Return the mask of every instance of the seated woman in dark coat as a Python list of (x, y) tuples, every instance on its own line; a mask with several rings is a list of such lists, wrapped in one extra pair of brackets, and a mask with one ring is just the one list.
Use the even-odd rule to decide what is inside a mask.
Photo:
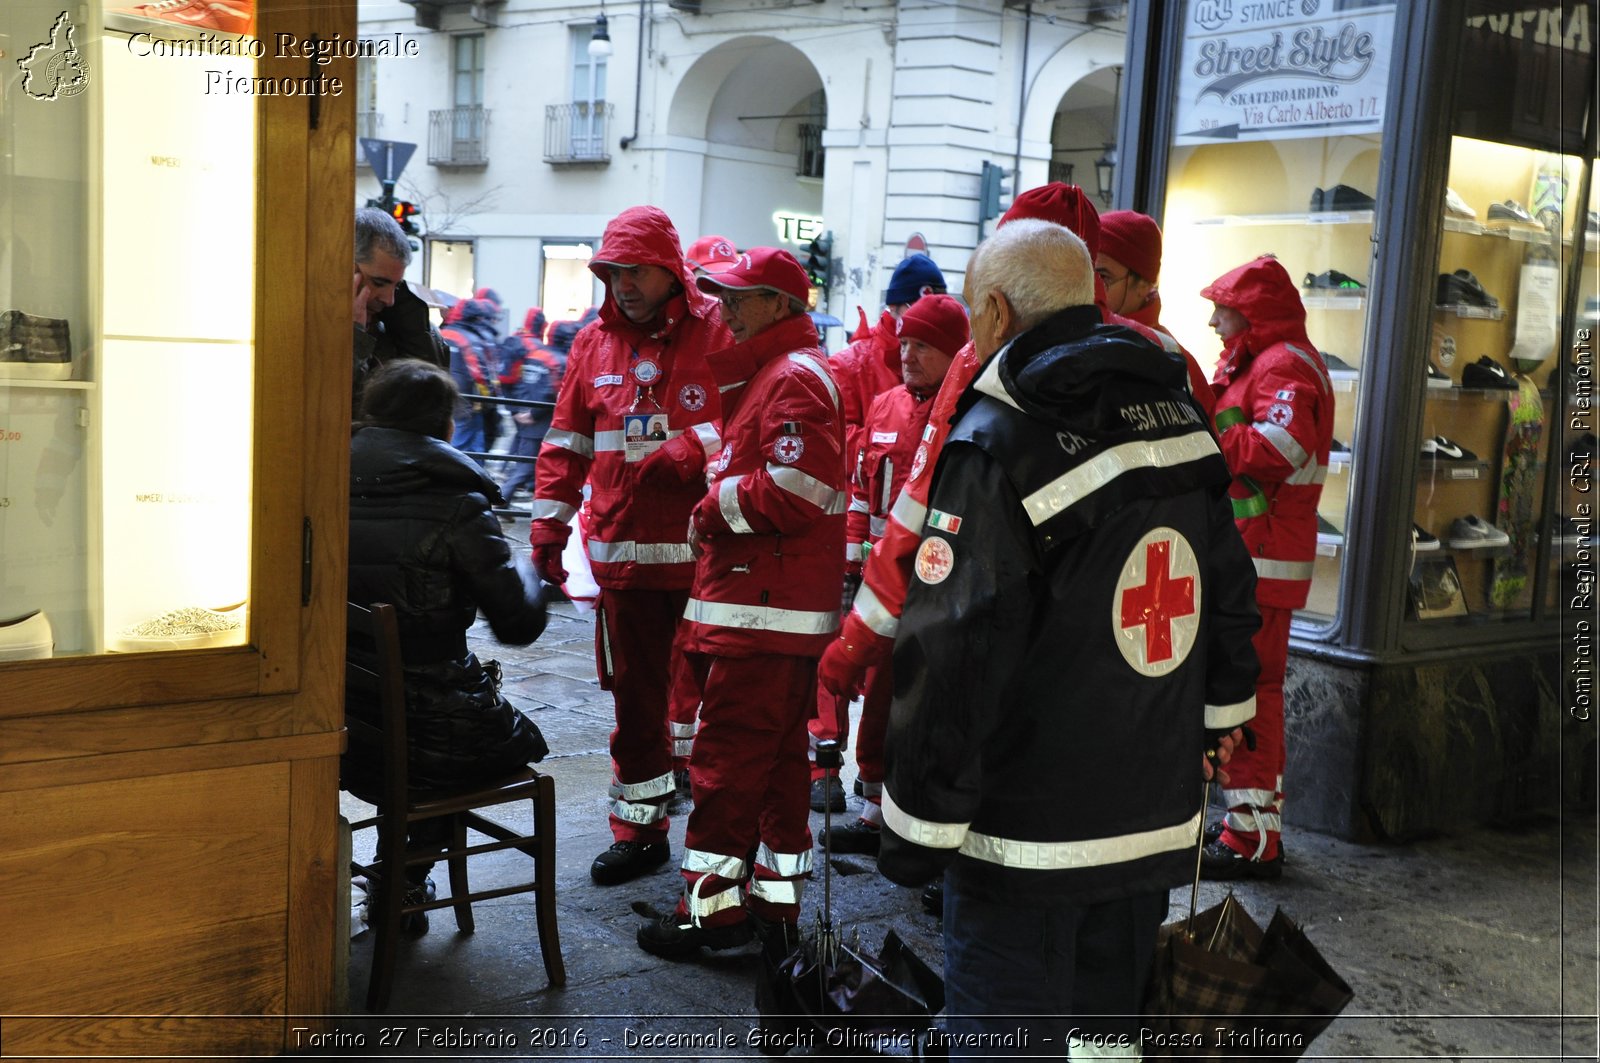
[[(351, 514), (349, 538), (349, 599), (359, 604), (387, 602), (397, 610), (404, 663), (411, 785), (420, 789), (488, 781), (541, 758), (549, 751), (537, 727), (500, 695), (498, 665), (485, 666), (467, 647), (466, 634), (481, 609), (498, 641), (517, 646), (531, 644), (545, 629), (546, 613), (536, 577), (513, 553), (490, 506), (500, 501), (500, 492), (479, 466), (449, 445), (458, 390), (447, 372), (419, 360), (403, 359), (385, 364), (368, 379), (351, 448)], [(359, 795), (374, 790), (380, 751), (353, 742), (342, 763), (342, 786)], [(347, 692), (347, 713), (377, 722), (377, 706), (358, 692)], [(416, 864), (407, 871), (414, 886), (425, 890), (427, 867)]]

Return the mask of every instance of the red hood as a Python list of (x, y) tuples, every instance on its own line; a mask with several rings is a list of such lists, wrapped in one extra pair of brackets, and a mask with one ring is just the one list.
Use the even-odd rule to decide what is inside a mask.
[(659, 266), (671, 272), (684, 290), (682, 297), (690, 314), (702, 319), (711, 319), (717, 301), (696, 288), (692, 272), (684, 257), (678, 233), (666, 213), (654, 206), (636, 206), (623, 211), (606, 226), (600, 247), (589, 264), (589, 269), (601, 282), (605, 293), (599, 312), (600, 321), (607, 326), (633, 327), (617, 307), (609, 288), (607, 263)]
[(1280, 262), (1269, 256), (1262, 256), (1225, 274), (1201, 291), (1202, 297), (1238, 311), (1248, 320), (1250, 326), (1228, 345), (1228, 350), (1241, 349), (1253, 356), (1282, 341), (1310, 346), (1305, 327), (1306, 312), (1296, 285)]

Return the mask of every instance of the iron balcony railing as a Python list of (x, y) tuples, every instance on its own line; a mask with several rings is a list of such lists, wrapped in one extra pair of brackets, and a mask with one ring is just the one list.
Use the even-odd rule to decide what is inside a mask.
[(428, 161), (431, 165), (446, 167), (482, 167), (488, 164), (487, 138), (490, 111), (480, 105), (474, 105), (430, 112), (429, 127)]
[(580, 101), (568, 104), (547, 105), (544, 148), (544, 160), (551, 165), (605, 165), (609, 163), (609, 131), (615, 105), (603, 102)]

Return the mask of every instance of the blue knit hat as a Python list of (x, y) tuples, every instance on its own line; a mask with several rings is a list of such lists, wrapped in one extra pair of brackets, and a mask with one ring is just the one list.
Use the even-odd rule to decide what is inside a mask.
[(946, 290), (946, 282), (942, 272), (928, 256), (918, 253), (905, 258), (895, 268), (883, 302), (888, 305), (914, 303), (920, 296), (922, 287), (930, 286), (940, 291)]

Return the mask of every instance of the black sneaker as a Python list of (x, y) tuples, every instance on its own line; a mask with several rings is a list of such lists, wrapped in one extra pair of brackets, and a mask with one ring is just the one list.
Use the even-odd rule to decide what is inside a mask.
[(1498, 202), (1490, 205), (1487, 212), (1487, 221), (1492, 222), (1498, 222), (1521, 223), (1525, 225), (1532, 226), (1537, 224), (1527, 210), (1520, 204), (1513, 200), (1509, 199), (1502, 202)]
[(1330, 441), (1329, 459), (1330, 463), (1340, 463), (1350, 461), (1352, 456), (1349, 446), (1336, 438)]
[(688, 960), (696, 957), (702, 947), (713, 950), (722, 950), (741, 946), (755, 939), (755, 930), (748, 918), (735, 923), (713, 927), (695, 926), (686, 914), (682, 916), (673, 913), (663, 916), (660, 920), (642, 925), (637, 932), (636, 941), (643, 950), (657, 956), (674, 961)]
[(1359, 370), (1345, 362), (1337, 356), (1325, 351), (1321, 351), (1325, 366), (1331, 379), (1353, 379), (1359, 375)]
[(1446, 389), (1453, 386), (1452, 378), (1428, 362), (1426, 366), (1426, 385), (1430, 388)]
[(1330, 291), (1342, 293), (1356, 293), (1365, 290), (1365, 285), (1355, 278), (1336, 270), (1327, 270), (1320, 274), (1306, 274), (1302, 282), (1302, 287), (1315, 291)]
[(854, 823), (820, 832), (819, 844), (825, 846), (833, 853), (877, 855), (880, 847), (880, 828), (858, 819)]
[(1475, 362), (1464, 367), (1462, 377), (1462, 386), (1466, 388), (1475, 388), (1505, 390), (1517, 390), (1518, 386), (1504, 367), (1485, 354)]
[(1422, 441), (1421, 449), (1423, 456), (1437, 460), (1473, 462), (1478, 461), (1478, 455), (1442, 435)]
[(1329, 545), (1338, 545), (1344, 543), (1344, 534), (1342, 530), (1319, 514), (1317, 518), (1317, 539), (1319, 543)]
[(614, 885), (629, 881), (666, 863), (670, 856), (670, 847), (667, 841), (646, 842), (632, 841), (617, 841), (593, 861), (590, 870), (592, 880), (598, 885)]
[(1375, 209), (1376, 203), (1374, 198), (1348, 185), (1340, 184), (1320, 191), (1320, 201), (1317, 195), (1312, 196), (1312, 211), (1359, 211)]
[(847, 810), (847, 799), (843, 788), (837, 776), (823, 776), (812, 781), (810, 792), (810, 807), (813, 811), (820, 812), (828, 811), (843, 812)]
[(1276, 880), (1282, 877), (1283, 859), (1281, 852), (1270, 860), (1257, 860), (1243, 856), (1221, 841), (1219, 836), (1219, 840), (1206, 844), (1202, 851), (1200, 876), (1207, 881), (1224, 881), (1242, 879)]
[(1425, 552), (1436, 551), (1440, 549), (1440, 540), (1418, 524), (1414, 524), (1412, 535), (1412, 548), (1414, 552)]
[(942, 919), (944, 908), (944, 887), (942, 882), (935, 882), (925, 887), (920, 896), (920, 901), (925, 911), (934, 916)]
[(1463, 306), (1490, 309), (1499, 308), (1498, 299), (1487, 292), (1476, 277), (1469, 270), (1459, 269), (1451, 273), (1439, 275), (1436, 287), (1436, 304), (1442, 306)]

